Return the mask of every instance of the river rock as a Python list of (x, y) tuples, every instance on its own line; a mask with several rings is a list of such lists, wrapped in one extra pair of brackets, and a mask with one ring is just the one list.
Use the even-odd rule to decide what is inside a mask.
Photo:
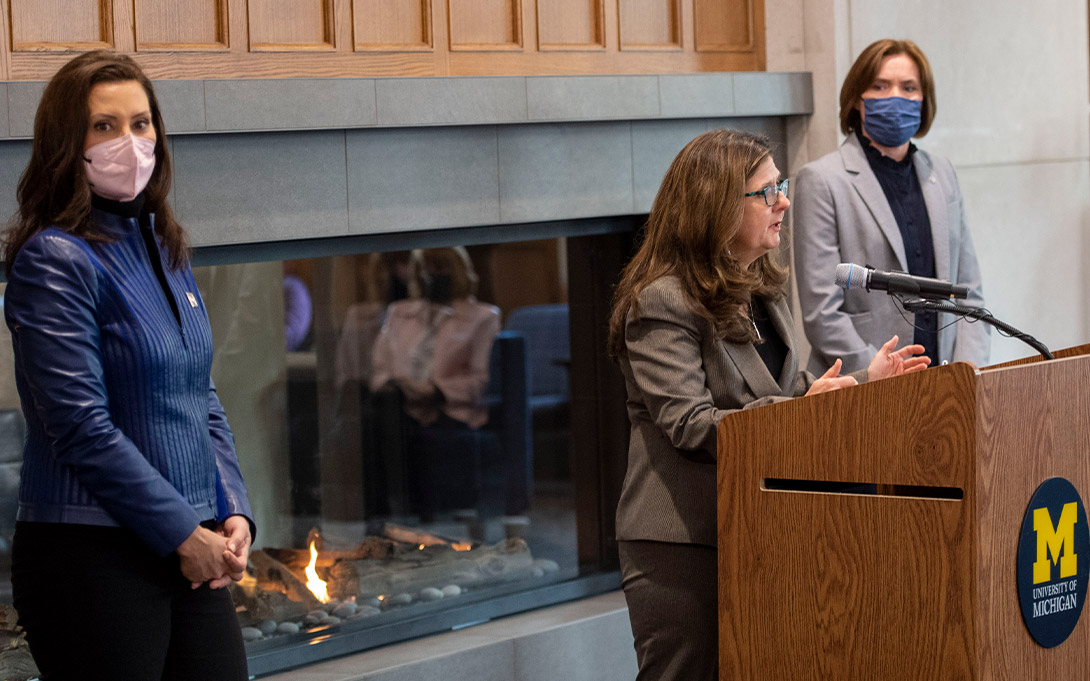
[(263, 634), (260, 629), (253, 627), (241, 627), (241, 633), (244, 641), (255, 641), (263, 638)]
[(453, 584), (443, 587), (441, 591), (444, 597), (454, 597), (460, 595), (462, 592), (462, 588), (458, 585)]
[(294, 634), (298, 633), (300, 629), (299, 625), (293, 622), (283, 622), (278, 625), (276, 629), (277, 633), (284, 634)]
[(339, 617), (343, 619), (348, 618), (356, 612), (358, 608), (357, 604), (352, 602), (344, 602), (331, 612), (332, 615)]
[(442, 599), (444, 596), (443, 592), (439, 589), (434, 587), (428, 587), (421, 590), (418, 595), (419, 599), (426, 602), (434, 601)]
[(558, 563), (549, 559), (538, 559), (533, 562), (533, 566), (542, 570), (546, 574), (556, 573), (560, 570)]

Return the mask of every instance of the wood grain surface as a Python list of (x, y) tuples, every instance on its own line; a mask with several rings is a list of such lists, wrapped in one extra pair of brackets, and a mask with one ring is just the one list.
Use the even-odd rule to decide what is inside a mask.
[[(719, 432), (720, 677), (736, 679), (978, 679), (1081, 678), (1090, 663), (1087, 624), (1081, 624), (1068, 642), (1051, 651), (1040, 648), (1030, 637), (1021, 619), (1015, 583), (1017, 542), (1026, 505), (1037, 486), (1051, 475), (1064, 475), (1081, 490), (1090, 491), (1087, 457), (1090, 452), (1090, 357), (1079, 356), (1057, 361), (978, 372), (963, 363), (735, 414), (722, 421)], [(771, 491), (761, 488), (765, 477), (881, 484), (962, 488), (962, 500), (898, 496)]]
[(6, 80), (47, 80), (78, 51), (105, 48), (132, 53), (149, 75), (155, 79), (432, 76), (681, 73), (764, 69), (764, 0), (342, 0), (0, 0), (0, 10), (10, 25), (0, 62), (0, 75)]

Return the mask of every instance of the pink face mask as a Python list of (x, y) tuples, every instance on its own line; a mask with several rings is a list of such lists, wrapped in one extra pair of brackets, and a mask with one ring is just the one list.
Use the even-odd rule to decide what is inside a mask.
[(85, 169), (88, 182), (94, 193), (105, 198), (117, 201), (132, 201), (145, 188), (155, 168), (155, 141), (144, 137), (136, 137), (130, 133), (108, 141), (97, 144), (84, 151)]

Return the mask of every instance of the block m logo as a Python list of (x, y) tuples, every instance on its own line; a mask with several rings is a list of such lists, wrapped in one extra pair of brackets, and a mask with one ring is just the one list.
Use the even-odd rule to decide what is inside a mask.
[(1058, 523), (1054, 527), (1048, 508), (1038, 508), (1033, 510), (1033, 527), (1037, 541), (1037, 558), (1033, 565), (1033, 584), (1051, 581), (1052, 577), (1051, 565), (1058, 562), (1060, 569), (1059, 579), (1076, 576), (1077, 556), (1074, 549), (1074, 530), (1077, 518), (1077, 502), (1071, 502), (1063, 505)]

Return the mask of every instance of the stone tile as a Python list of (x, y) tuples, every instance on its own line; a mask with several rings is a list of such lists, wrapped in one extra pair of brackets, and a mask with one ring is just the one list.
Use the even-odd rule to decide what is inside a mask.
[(538, 76), (526, 78), (527, 102), (529, 118), (536, 121), (658, 117), (660, 114), (658, 80), (655, 76)]
[(632, 121), (632, 146), (634, 186), (634, 202), (633, 211), (639, 213), (649, 211), (665, 174), (676, 155), (689, 141), (708, 130), (708, 122), (705, 118), (696, 120)]
[(1087, 53), (1087, 4), (1078, 0), (1046, 0), (998, 5), (987, 0), (972, 0), (954, 3), (933, 3), (936, 11), (920, 11), (918, 3), (850, 3), (851, 60), (871, 41), (892, 35), (913, 37), (927, 55), (935, 75), (938, 110), (931, 130), (920, 143), (920, 147), (949, 157), (957, 165), (1029, 162), (1086, 158), (1090, 143), (1088, 120), (1090, 94)]
[(766, 136), (772, 146), (774, 161), (784, 174), (788, 173), (786, 153), (786, 145), (787, 139), (783, 119), (755, 117), (734, 117), (730, 118), (714, 118), (707, 121), (709, 130), (724, 128), (743, 131)]
[(510, 681), (515, 678), (515, 656), (514, 645), (510, 640), (496, 643), (430, 659), (418, 660), (413, 663), (360, 676), (360, 681)]
[(810, 74), (806, 73), (734, 73), (733, 77), (734, 83), (734, 113), (740, 116), (804, 114), (812, 113), (813, 107), (813, 92)]
[[(969, 224), (981, 269), (986, 305), (996, 317), (1037, 338), (1053, 350), (1084, 343), (1090, 335), (1087, 298), (1090, 287), (1090, 264), (1086, 255), (1090, 239), (1090, 164), (1086, 161), (963, 168), (958, 170)], [(1022, 342), (992, 333), (992, 364), (1036, 353)], [(1041, 187), (1052, 187), (1048, 194), (1041, 193)]]
[(685, 118), (715, 116), (731, 116), (734, 112), (734, 74), (725, 73), (697, 74), (662, 75), (658, 77), (661, 96), (661, 113), (664, 118)]
[(178, 136), (174, 141), (176, 204), (195, 245), (225, 244), (342, 235), (347, 232), (347, 200), (345, 186), (345, 133), (341, 131), (324, 132)]
[(467, 77), (463, 78), (404, 78), (380, 79), (376, 80), (377, 120), (380, 125), (465, 125), (519, 122), (527, 120), (526, 88), (525, 79), (520, 77)]
[(153, 83), (166, 129), (169, 134), (205, 131), (204, 80), (160, 80)]
[(807, 62), (808, 47), (812, 51), (818, 47), (807, 44), (806, 36), (813, 28), (819, 18), (812, 15), (821, 15), (826, 12), (812, 10), (807, 17), (805, 0), (764, 0), (766, 26), (776, 28), (766, 32), (765, 59), (765, 69), (770, 72), (785, 71), (802, 71), (809, 70)]
[(372, 125), (376, 122), (374, 79), (315, 78), (311, 79), (204, 80), (207, 130), (254, 130), (338, 128)]
[(426, 228), (493, 224), (499, 221), (499, 182), (497, 164), (497, 134), (494, 126), (432, 129), (394, 130), (360, 130), (347, 132), (348, 180), (350, 227), (352, 233), (382, 232)]
[(530, 221), (626, 214), (633, 210), (631, 123), (626, 122), (609, 123), (561, 124), (522, 126), (504, 126), (499, 129), (500, 217), (503, 222)]
[(557, 679), (568, 681), (630, 681), (635, 678), (638, 668), (629, 618), (626, 610), (620, 610), (613, 613), (602, 615), (564, 627), (558, 627), (514, 640), (515, 664), (514, 681), (551, 681)]
[(45, 82), (11, 82), (7, 82), (8, 100), (9, 133), (11, 137), (22, 137), (29, 138), (33, 136), (34, 120), (41, 96), (46, 86)]
[[(302, 669), (267, 677), (269, 681), (400, 681), (404, 679), (441, 679), (445, 681), (475, 681), (479, 678), (512, 681), (519, 678), (516, 674), (516, 640), (567, 628), (576, 627), (585, 636), (598, 638), (610, 651), (601, 664), (595, 654), (580, 658), (583, 665), (598, 672), (592, 678), (611, 679), (605, 664), (623, 671), (630, 668), (624, 649), (631, 653), (633, 662), (632, 640), (623, 593), (617, 591), (499, 619), (480, 625), (405, 642), (308, 666)], [(567, 655), (566, 647), (553, 650), (554, 655)], [(532, 658), (542, 648), (538, 644), (528, 655)], [(553, 639), (567, 645), (568, 641), (561, 636)], [(628, 680), (636, 675), (632, 667)]]
[(24, 140), (16, 141), (0, 141), (0, 222), (5, 222), (14, 215), (18, 207), (16, 195), (17, 185), (20, 177), (29, 161), (31, 149), (31, 142)]
[(0, 137), (5, 137), (9, 136), (8, 123), (8, 92), (6, 83), (0, 83)]

